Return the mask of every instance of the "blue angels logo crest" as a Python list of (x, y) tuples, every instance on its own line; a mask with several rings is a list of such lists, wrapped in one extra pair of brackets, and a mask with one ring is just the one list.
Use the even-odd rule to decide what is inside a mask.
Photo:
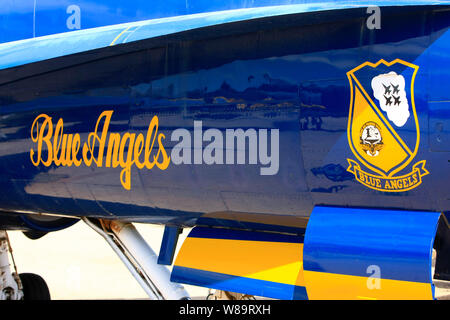
[(351, 98), (347, 134), (350, 148), (356, 159), (347, 159), (349, 163), (348, 171), (354, 174), (357, 181), (370, 188), (381, 191), (392, 192), (400, 192), (410, 190), (422, 184), (422, 177), (429, 173), (425, 168), (425, 160), (418, 161), (406, 172), (417, 153), (420, 142), (420, 132), (414, 98), (414, 82), (419, 66), (397, 59), (389, 63), (384, 60), (380, 60), (376, 63), (365, 62), (347, 73), (351, 90)]

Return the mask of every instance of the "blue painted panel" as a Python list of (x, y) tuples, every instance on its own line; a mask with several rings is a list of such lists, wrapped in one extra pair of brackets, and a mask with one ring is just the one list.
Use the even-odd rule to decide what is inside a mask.
[[(429, 41), (438, 41), (440, 32), (431, 31), (425, 17), (432, 16), (434, 8), (385, 8), (388, 14), (380, 31), (367, 31), (362, 26), (364, 10), (349, 10), (346, 20), (337, 11), (294, 15), (287, 26), (285, 16), (268, 18), (263, 25), (258, 21), (244, 21), (217, 25), (167, 37), (125, 44), (0, 71), (1, 143), (0, 180), (2, 184), (0, 203), (4, 210), (54, 213), (127, 219), (138, 221), (192, 226), (202, 219), (203, 213), (228, 211), (265, 214), (308, 216), (314, 205), (403, 208), (414, 210), (449, 211), (448, 192), (449, 163), (445, 154), (431, 152), (428, 136), (428, 77), (438, 66), (430, 65), (423, 53), (427, 50), (436, 50)], [(132, 169), (132, 192), (120, 186), (120, 168), (91, 167), (33, 166), (30, 160), (30, 127), (37, 114), (45, 113), (57, 120), (64, 119), (64, 133), (79, 133), (84, 136), (93, 131), (98, 114), (106, 110), (115, 110), (110, 132), (145, 132), (152, 117), (158, 115), (169, 152), (175, 144), (168, 139), (176, 128), (185, 128), (192, 134), (194, 121), (202, 120), (205, 128), (218, 128), (222, 133), (228, 128), (276, 128), (280, 130), (280, 168), (275, 176), (259, 176), (259, 168), (251, 165), (170, 165), (166, 171)], [(356, 182), (346, 169), (350, 152), (346, 134), (350, 91), (346, 73), (366, 61), (393, 60), (397, 58), (417, 64), (419, 68), (415, 90), (421, 138), (417, 159), (424, 159), (429, 173), (418, 188), (399, 194), (389, 194), (369, 189)], [(53, 49), (58, 56), (101, 44), (106, 45), (120, 33), (118, 28), (105, 28), (105, 38), (95, 31), (88, 35), (88, 29), (56, 41), (56, 36), (26, 42), (30, 51), (26, 51), (19, 43), (2, 45), (4, 54), (0, 59), (19, 64), (40, 52), (38, 43), (48, 49), (37, 60), (48, 58)], [(245, 224), (229, 220), (210, 219), (206, 216), (201, 225), (264, 228), (262, 224)], [(269, 230), (296, 232), (274, 225)], [(151, 24), (145, 26), (150, 33)]]
[[(106, 47), (113, 43), (116, 44), (127, 43), (194, 29), (234, 22), (281, 15), (310, 12), (316, 10), (326, 10), (327, 6), (312, 7), (305, 5), (294, 5), (292, 6), (283, 6), (232, 11), (225, 14), (221, 12), (213, 12), (206, 14), (187, 16), (180, 16), (168, 19), (149, 20), (126, 24), (112, 25), (97, 29), (82, 30), (75, 32), (53, 35), (41, 38), (37, 41), (33, 39), (10, 43), (0, 45), (0, 69), (7, 68), (38, 61), (100, 48)], [(129, 27), (134, 30), (125, 37), (113, 41)]]
[(34, 0), (2, 0), (0, 6), (0, 43), (31, 38), (33, 37), (33, 27), (34, 19), (33, 21)]
[[(214, 10), (223, 7), (207, 6), (202, 9), (198, 9), (198, 12), (207, 12), (207, 14), (189, 15), (183, 16), (183, 10), (179, 11), (180, 16), (167, 19), (153, 19), (157, 17), (171, 16), (169, 14), (159, 13), (153, 14), (151, 10), (143, 16), (153, 20), (138, 19), (132, 12), (146, 12), (138, 3), (128, 2), (131, 17), (124, 17), (120, 15), (127, 11), (120, 7), (115, 7), (115, 2), (103, 4), (99, 3), (80, 2), (80, 8), (84, 6), (90, 9), (88, 14), (82, 12), (82, 29), (88, 28), (89, 30), (77, 30), (64, 34), (60, 33), (67, 31), (67, 20), (71, 15), (66, 13), (67, 7), (59, 2), (43, 3), (41, 6), (37, 5), (35, 33), (32, 25), (29, 31), (31, 35), (58, 35), (42, 38), (37, 42), (32, 39), (23, 42), (0, 45), (0, 68), (5, 68), (84, 51), (105, 47), (111, 44), (116, 37), (129, 26), (134, 29), (116, 43), (131, 42), (188, 30), (215, 25), (258, 18), (309, 12), (355, 8), (365, 8), (375, 3), (373, 2), (353, 1), (323, 2), (308, 4), (282, 5), (274, 6), (280, 3), (287, 4), (286, 0), (262, 2), (266, 4), (271, 2), (271, 7), (261, 7), (257, 4), (249, 5), (249, 10), (240, 10), (230, 11), (226, 13)], [(11, 26), (8, 22), (3, 24), (4, 30), (0, 29), (0, 34), (6, 34), (10, 42), (17, 28), (14, 22)], [(419, 5), (429, 4), (428, 2), (412, 1), (404, 1), (401, 5)], [(246, 8), (248, 4), (246, 0), (230, 6), (232, 8)], [(393, 36), (387, 36), (391, 38), (377, 37), (378, 41), (390, 41)], [(391, 4), (390, 2), (380, 1), (378, 5), (383, 6)], [(350, 37), (342, 37), (339, 41), (348, 41)], [(27, 13), (27, 17), (33, 18), (33, 12)], [(306, 2), (299, 0), (291, 3), (301, 3)], [(106, 27), (98, 29), (89, 29), (100, 26)], [(26, 39), (18, 35), (15, 39)], [(146, 2), (154, 8), (153, 2)], [(165, 8), (172, 8), (164, 2)], [(93, 20), (102, 18), (101, 22)], [(19, 35), (23, 33), (20, 27)], [(138, 22), (124, 23), (137, 20)], [(181, 1), (183, 6), (185, 6), (185, 2)], [(21, 15), (18, 19), (24, 19)], [(20, 26), (25, 25), (21, 21)]]
[(430, 142), (430, 146), (432, 151), (443, 152), (443, 151), (448, 152), (450, 151), (450, 100), (445, 101), (429, 101), (429, 116)]
[(447, 18), (441, 13), (436, 13), (433, 23), (433, 27), (437, 31), (433, 38), (434, 41), (427, 50), (425, 55), (424, 55), (433, 71), (430, 75), (430, 80), (428, 94), (429, 118), (429, 141), (431, 150), (438, 152), (450, 152), (450, 90), (442, 90), (442, 83), (450, 83), (450, 73), (447, 67), (441, 66), (447, 66), (450, 59), (450, 30), (445, 25)]
[(434, 33), (432, 35), (430, 40), (432, 41), (424, 55), (420, 58), (423, 62), (426, 58), (426, 62), (433, 71), (430, 75), (430, 81), (428, 91), (428, 97), (429, 101), (445, 101), (450, 99), (450, 92), (447, 90), (441, 90), (442, 83), (449, 83), (450, 79), (450, 74), (447, 68), (442, 66), (447, 66), (450, 58), (450, 32), (448, 24), (448, 17), (445, 12), (436, 12), (433, 17), (432, 25)]
[(304, 262), (304, 270), (367, 277), (371, 275), (370, 266), (377, 266), (381, 272), (380, 277), (386, 279), (401, 280), (415, 282), (431, 283), (431, 255), (439, 217), (441, 213), (429, 212), (403, 211), (325, 207), (316, 207), (311, 214), (305, 236), (303, 256)]
[(171, 265), (172, 263), (178, 240), (179, 235), (182, 230), (177, 227), (165, 226), (163, 237), (158, 258), (158, 264)]
[[(46, 35), (71, 31), (79, 29), (93, 28), (122, 23), (168, 17), (226, 10), (277, 6), (299, 4), (304, 4), (311, 10), (317, 10), (336, 9), (344, 7), (350, 7), (376, 5), (380, 6), (393, 5), (388, 1), (377, 1), (367, 2), (351, 0), (328, 1), (316, 0), (229, 0), (225, 1), (217, 0), (210, 1), (206, 0), (156, 0), (152, 1), (138, 0), (125, 1), (115, 0), (73, 0), (69, 2), (52, 0), (3, 0), (0, 12), (0, 43)], [(413, 5), (430, 4), (426, 1), (396, 1), (395, 5)], [(436, 1), (432, 4), (449, 3), (446, 1)], [(79, 22), (74, 23), (74, 14), (78, 16)]]

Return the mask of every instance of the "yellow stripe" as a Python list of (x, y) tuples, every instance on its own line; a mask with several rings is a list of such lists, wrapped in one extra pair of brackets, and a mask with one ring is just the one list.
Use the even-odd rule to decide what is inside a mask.
[(348, 300), (369, 299), (374, 300), (378, 299), (383, 300), (433, 300), (431, 284), (387, 279), (377, 279), (365, 277), (326, 273), (310, 271), (304, 270), (304, 276), (307, 290), (308, 298), (318, 300)]
[(110, 44), (109, 46), (110, 46), (114, 45), (117, 40), (127, 31), (132, 27), (130, 26), (129, 26), (120, 33), (116, 37)]
[(297, 243), (271, 242), (221, 239), (187, 238), (184, 242), (174, 265), (236, 276), (300, 286), (304, 286), (302, 256), (303, 248), (303, 244)]

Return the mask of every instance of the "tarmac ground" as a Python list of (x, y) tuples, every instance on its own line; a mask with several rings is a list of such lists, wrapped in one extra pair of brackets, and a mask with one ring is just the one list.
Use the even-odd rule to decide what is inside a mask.
[[(73, 226), (64, 230), (50, 233), (37, 240), (28, 239), (21, 231), (9, 231), (8, 235), (12, 245), (14, 257), (19, 273), (31, 272), (37, 274), (44, 278), (49, 287), (52, 299), (63, 300), (68, 299), (72, 300), (91, 299), (144, 299), (149, 298), (104, 239), (93, 230), (88, 227), (84, 222), (80, 221)], [(164, 230), (163, 226), (159, 226), (143, 224), (135, 224), (137, 229), (155, 252), (159, 252), (160, 244)], [(209, 290), (201, 287), (185, 286), (191, 296), (206, 297)], [(180, 236), (179, 245), (184, 239), (188, 233), (186, 229)]]

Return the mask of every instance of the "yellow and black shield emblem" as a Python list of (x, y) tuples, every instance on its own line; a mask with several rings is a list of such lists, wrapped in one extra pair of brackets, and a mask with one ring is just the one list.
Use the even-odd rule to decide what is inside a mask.
[(347, 73), (350, 84), (351, 98), (347, 134), (350, 148), (356, 159), (348, 159), (349, 165), (347, 170), (355, 175), (356, 180), (370, 188), (382, 191), (393, 192), (400, 192), (410, 190), (421, 184), (423, 176), (429, 173), (425, 168), (425, 160), (420, 161), (413, 165), (411, 170), (405, 174), (395, 175), (406, 168), (416, 156), (420, 141), (420, 132), (414, 99), (414, 83), (419, 67), (410, 63), (397, 59), (389, 63), (384, 60), (380, 60), (376, 63), (365, 62)]

